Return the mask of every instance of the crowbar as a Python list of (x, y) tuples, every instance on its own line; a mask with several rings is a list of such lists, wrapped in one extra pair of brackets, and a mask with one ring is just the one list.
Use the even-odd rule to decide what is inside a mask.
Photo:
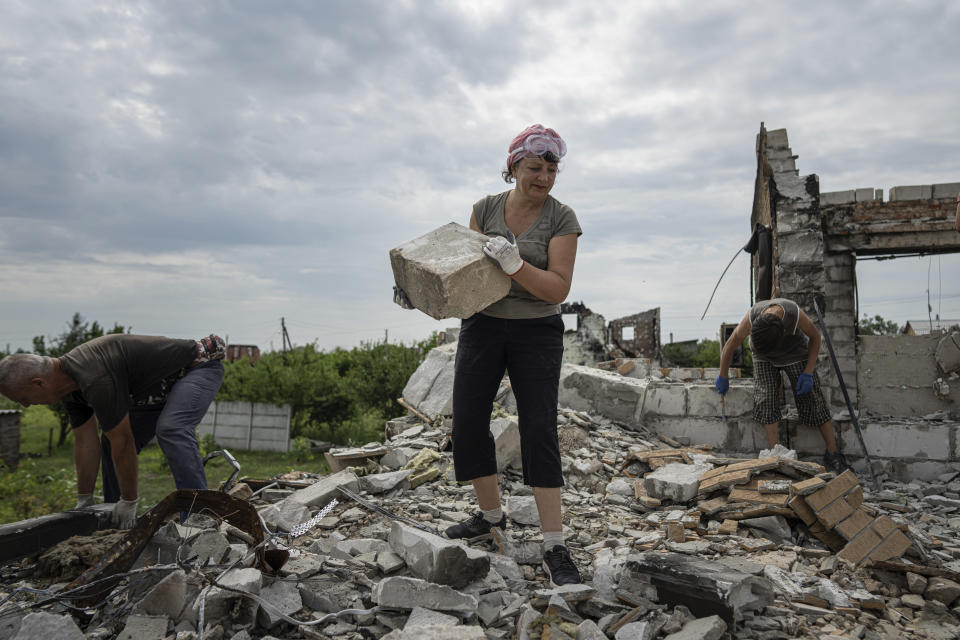
[(847, 406), (850, 417), (856, 433), (876, 490), (880, 491), (881, 487), (877, 478), (855, 414), (848, 393), (832, 344), (832, 342), (826, 329), (825, 323), (820, 308), (814, 298), (814, 307), (818, 317), (819, 324), (827, 345), (830, 357), (836, 373), (841, 390)]

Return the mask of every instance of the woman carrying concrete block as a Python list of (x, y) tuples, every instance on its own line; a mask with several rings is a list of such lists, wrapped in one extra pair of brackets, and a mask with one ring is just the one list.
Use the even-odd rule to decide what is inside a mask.
[(555, 131), (535, 123), (516, 136), (510, 144), (503, 179), (516, 185), (513, 189), (483, 198), (474, 204), (469, 227), (490, 237), (483, 249), (512, 279), (509, 295), (462, 322), (456, 356), (453, 407), (454, 418), (453, 439), (456, 479), (472, 482), (481, 509), (471, 519), (446, 529), (449, 538), (475, 538), (489, 533), (492, 526), (505, 527), (506, 519), (501, 508), (494, 441), (489, 428), (494, 399), (504, 373), (508, 371), (517, 406), (524, 483), (533, 488), (544, 538), (544, 567), (554, 585), (580, 583), (580, 575), (564, 543), (561, 519), (561, 489), (563, 481), (557, 431), (558, 384), (563, 350), (563, 325), (559, 306), (566, 298), (571, 287), (578, 237), (582, 232), (574, 211), (550, 195), (566, 145)]

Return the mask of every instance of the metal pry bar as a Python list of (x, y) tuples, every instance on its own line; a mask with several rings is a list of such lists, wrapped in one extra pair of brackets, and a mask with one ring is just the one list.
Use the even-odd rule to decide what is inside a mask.
[(874, 486), (877, 491), (881, 490), (880, 484), (877, 478), (859, 426), (857, 418), (853, 409), (833, 347), (832, 342), (827, 332), (824, 320), (820, 308), (814, 298), (814, 307), (817, 314), (819, 324), (825, 340), (831, 360), (835, 370), (840, 387), (848, 409), (849, 414), (866, 461)]

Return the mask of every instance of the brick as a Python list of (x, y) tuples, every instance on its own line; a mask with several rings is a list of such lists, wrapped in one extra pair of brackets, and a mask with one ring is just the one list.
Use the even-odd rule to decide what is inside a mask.
[(722, 474), (711, 479), (705, 482), (701, 476), (699, 488), (699, 493), (704, 494), (716, 490), (743, 483), (749, 480), (751, 473), (749, 469), (745, 469), (727, 474)]
[(869, 555), (870, 561), (881, 561), (900, 556), (912, 545), (910, 538), (897, 529), (893, 534), (880, 543)]
[(617, 367), (617, 371), (622, 375), (626, 375), (630, 373), (637, 366), (633, 360), (626, 360), (621, 364)]
[(775, 468), (778, 466), (780, 458), (773, 457), (754, 459), (732, 464), (717, 468), (707, 472), (701, 476), (701, 480), (705, 480), (727, 473), (743, 470), (749, 470), (755, 472), (763, 471)]
[(822, 489), (806, 497), (807, 504), (816, 511), (821, 510), (836, 499), (846, 494), (859, 484), (857, 477), (852, 471), (848, 470), (843, 473), (832, 480)]
[(783, 469), (788, 468), (809, 476), (815, 476), (825, 471), (824, 467), (817, 463), (808, 462), (786, 458), (778, 458), (778, 468)]
[(832, 551), (837, 552), (843, 549), (848, 542), (834, 531), (826, 530), (821, 523), (816, 522), (808, 528), (813, 535), (831, 549)]
[(790, 497), (786, 494), (762, 494), (758, 491), (748, 489), (734, 488), (729, 495), (730, 501), (742, 501), (751, 503), (783, 507), (787, 505)]
[(672, 542), (681, 543), (686, 541), (685, 528), (681, 522), (670, 522), (666, 524), (666, 529), (667, 539)]
[(881, 538), (886, 538), (899, 528), (897, 526), (892, 519), (885, 515), (883, 515), (875, 519), (870, 528)]
[(873, 523), (873, 518), (862, 509), (857, 509), (847, 518), (842, 521), (833, 529), (847, 540), (852, 539), (864, 529)]
[(800, 496), (796, 496), (789, 501), (788, 504), (795, 514), (808, 526), (810, 526), (817, 522), (816, 514), (807, 504), (804, 498)]
[(827, 482), (821, 478), (814, 477), (803, 481), (795, 482), (792, 484), (790, 490), (791, 494), (799, 496), (805, 496), (813, 493), (826, 486)]
[(738, 521), (733, 519), (726, 519), (725, 518), (718, 529), (718, 533), (722, 535), (736, 535), (738, 527)]
[(850, 516), (854, 513), (854, 508), (843, 498), (839, 498), (822, 510), (817, 512), (817, 519), (824, 524), (825, 528), (832, 529), (839, 523)]
[(881, 540), (871, 529), (866, 529), (852, 540), (842, 549), (838, 555), (839, 558), (855, 565), (859, 564), (880, 544)]

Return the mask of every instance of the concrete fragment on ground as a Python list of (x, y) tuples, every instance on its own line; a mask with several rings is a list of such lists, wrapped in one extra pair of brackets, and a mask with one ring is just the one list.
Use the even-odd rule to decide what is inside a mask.
[(390, 259), (396, 285), (404, 290), (413, 306), (436, 319), (451, 318), (468, 318), (507, 295), (512, 281), (495, 262), (486, 257), (481, 248), (488, 237), (452, 222), (390, 250)]
[(490, 561), (486, 553), (420, 530), (399, 522), (393, 522), (389, 536), (389, 542), (393, 551), (403, 559), (414, 574), (427, 581), (457, 588), (465, 586), (471, 582), (486, 575), (490, 568)]
[(28, 613), (21, 621), (20, 627), (14, 640), (36, 640), (40, 639), (75, 640), (84, 640), (84, 635), (70, 615), (58, 615), (45, 612)]
[(164, 640), (167, 635), (168, 620), (166, 616), (153, 616), (131, 615), (127, 617), (124, 628), (117, 637), (117, 640)]
[(298, 490), (280, 503), (294, 502), (308, 507), (323, 508), (332, 498), (342, 499), (342, 494), (338, 491), (338, 487), (342, 486), (352, 491), (357, 491), (359, 486), (359, 479), (353, 471), (346, 469), (334, 474), (324, 477), (307, 487)]
[(361, 489), (372, 495), (384, 493), (402, 485), (413, 472), (412, 470), (399, 470), (397, 471), (387, 472), (362, 476), (359, 481)]
[(475, 625), (451, 627), (440, 625), (418, 626), (411, 629), (395, 630), (384, 636), (382, 640), (422, 640), (426, 638), (433, 640), (487, 640), (487, 636), (482, 627)]
[(494, 439), (498, 471), (501, 472), (509, 466), (520, 467), (520, 436), (518, 424), (514, 418), (501, 417), (491, 420), (490, 429)]
[(511, 496), (507, 498), (504, 512), (509, 520), (518, 524), (532, 526), (540, 526), (540, 521), (539, 512), (536, 505), (535, 497), (531, 495), (524, 495), (522, 496)]
[(258, 623), (263, 627), (269, 630), (281, 623), (284, 615), (291, 616), (302, 608), (302, 602), (297, 583), (278, 580), (261, 590), (260, 595), (262, 601), (257, 615)]
[(665, 640), (718, 640), (723, 636), (727, 629), (727, 623), (719, 616), (716, 615), (697, 619), (689, 622), (679, 631), (666, 636)]
[(397, 576), (383, 579), (374, 586), (371, 596), (379, 606), (410, 610), (419, 607), (440, 611), (472, 615), (477, 611), (478, 601), (475, 596), (462, 593), (449, 586), (430, 582), (422, 579)]
[(693, 465), (672, 463), (665, 465), (644, 477), (644, 488), (649, 496), (662, 500), (669, 500), (679, 503), (691, 501), (697, 496), (699, 485), (700, 475), (713, 468), (708, 465)]
[(724, 611), (724, 618), (731, 622), (741, 619), (746, 612), (758, 610), (772, 603), (774, 595), (772, 584), (767, 579), (746, 574), (718, 563), (676, 553), (645, 552), (628, 557), (623, 571), (633, 582), (649, 585), (656, 589), (656, 597), (660, 603), (683, 604), (696, 614), (701, 611), (715, 612), (718, 607)]
[(456, 616), (451, 615), (425, 608), (421, 606), (415, 606), (411, 612), (404, 626), (404, 630), (409, 630), (415, 627), (432, 626), (455, 626), (460, 624), (460, 618)]

